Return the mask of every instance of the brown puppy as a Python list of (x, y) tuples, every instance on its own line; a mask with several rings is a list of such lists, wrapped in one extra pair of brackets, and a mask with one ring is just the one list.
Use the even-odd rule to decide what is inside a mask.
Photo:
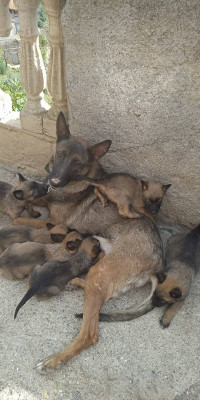
[(34, 199), (45, 196), (48, 191), (48, 185), (24, 178), (20, 173), (18, 173), (19, 181), (18, 186), (14, 187), (8, 183), (0, 180), (0, 211), (7, 214), (13, 218), (13, 219), (17, 217), (21, 214), (23, 210), (27, 209), (28, 213), (35, 218), (39, 217), (41, 214), (33, 209), (32, 205), (30, 204)]
[(4, 252), (9, 246), (15, 243), (33, 242), (46, 243), (54, 243), (60, 239), (60, 242), (65, 238), (67, 233), (69, 232), (69, 228), (63, 224), (55, 226), (55, 225), (47, 223), (45, 228), (37, 229), (22, 225), (23, 226), (11, 226), (0, 229), (0, 254)]
[(168, 306), (159, 323), (166, 329), (169, 325), (174, 317), (180, 309), (184, 301), (190, 290), (191, 284), (200, 267), (200, 262), (196, 257), (198, 246), (200, 242), (200, 225), (199, 225), (186, 235), (182, 234), (176, 234), (169, 239), (167, 253), (165, 272), (161, 272), (157, 274), (159, 282), (154, 295), (153, 300), (154, 305), (159, 307), (167, 304)]
[(75, 253), (77, 249), (80, 245), (83, 238), (83, 236), (77, 232), (69, 232), (63, 241), (63, 235), (54, 235), (53, 239), (59, 242), (61, 241), (63, 243), (53, 244), (45, 244), (33, 242), (18, 243), (11, 245), (8, 249), (4, 251), (0, 257), (0, 268), (2, 275), (9, 279), (22, 279), (30, 274), (36, 264), (43, 264), (49, 261), (56, 261), (54, 260), (64, 261), (70, 258), (71, 254)]
[(131, 176), (131, 175), (123, 173), (114, 173), (100, 179), (96, 180), (89, 179), (84, 181), (92, 184), (95, 188), (95, 194), (101, 201), (104, 206), (107, 199), (113, 202), (117, 205), (119, 214), (124, 217), (133, 218), (138, 218), (142, 216), (138, 213), (145, 214), (145, 215), (152, 219), (152, 214), (156, 214), (160, 209), (163, 197), (167, 190), (171, 186), (170, 184), (166, 185), (154, 182), (148, 182)]
[[(29, 278), (29, 289), (25, 295), (16, 308), (14, 317), (15, 319), (19, 310), (30, 298), (36, 294), (50, 296), (58, 294), (60, 290), (63, 290), (68, 282), (73, 278), (83, 273), (88, 272), (89, 268), (94, 264), (97, 257), (100, 252), (99, 241), (91, 237), (82, 240), (79, 249), (74, 241), (74, 253), (77, 252), (77, 254), (69, 260), (61, 262), (62, 261), (54, 261), (48, 262), (42, 266), (40, 265), (35, 266)], [(73, 243), (71, 240), (71, 247)]]

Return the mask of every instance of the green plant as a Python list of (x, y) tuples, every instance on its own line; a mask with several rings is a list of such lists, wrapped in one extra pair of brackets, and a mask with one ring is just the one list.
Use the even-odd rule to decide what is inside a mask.
[(22, 86), (20, 79), (16, 76), (9, 75), (11, 76), (7, 76), (4, 80), (1, 80), (1, 88), (2, 90), (10, 95), (12, 100), (12, 105), (13, 111), (21, 111), (24, 106), (26, 102), (26, 95), (25, 91)]
[(2, 75), (6, 74), (7, 68), (7, 64), (5, 60), (2, 55), (2, 48), (0, 48), (0, 75)]
[(47, 15), (44, 9), (42, 4), (40, 3), (38, 10), (38, 26), (39, 28), (43, 28), (44, 27), (47, 20)]

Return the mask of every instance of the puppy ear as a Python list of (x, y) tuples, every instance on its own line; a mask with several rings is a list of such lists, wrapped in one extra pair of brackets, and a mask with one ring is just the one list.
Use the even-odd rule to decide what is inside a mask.
[(67, 235), (59, 234), (52, 234), (50, 235), (53, 242), (58, 243), (62, 243), (66, 236)]
[(18, 173), (19, 181), (19, 182), (23, 182), (27, 180), (21, 173)]
[(64, 139), (68, 139), (70, 135), (70, 132), (65, 119), (63, 112), (60, 112), (57, 119), (56, 125), (56, 129), (57, 141), (63, 140)]
[(50, 230), (56, 226), (50, 223), (46, 223), (46, 227), (49, 231)]
[(158, 281), (160, 284), (163, 283), (167, 276), (164, 272), (161, 271), (161, 272), (156, 273), (156, 278), (157, 276)]
[(181, 288), (176, 287), (178, 288), (175, 288), (169, 292), (169, 293), (172, 298), (174, 298), (178, 299), (182, 297), (182, 293), (180, 289)]
[(89, 148), (91, 154), (93, 158), (97, 160), (103, 156), (107, 153), (111, 145), (112, 141), (110, 140), (106, 140), (102, 142), (94, 145)]
[(164, 185), (162, 186), (163, 192), (166, 192), (169, 187), (172, 185), (170, 184), (166, 184), (168, 185)]
[(142, 188), (143, 192), (144, 191), (148, 189), (148, 182), (143, 180), (141, 180)]
[(24, 192), (21, 190), (15, 190), (14, 189), (13, 194), (17, 200), (24, 200)]

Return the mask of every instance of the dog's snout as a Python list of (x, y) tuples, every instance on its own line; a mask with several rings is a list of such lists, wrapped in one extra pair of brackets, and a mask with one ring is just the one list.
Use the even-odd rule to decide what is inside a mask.
[(60, 183), (60, 179), (56, 178), (51, 178), (51, 180), (50, 181), (54, 183), (52, 184), (56, 184), (56, 185)]

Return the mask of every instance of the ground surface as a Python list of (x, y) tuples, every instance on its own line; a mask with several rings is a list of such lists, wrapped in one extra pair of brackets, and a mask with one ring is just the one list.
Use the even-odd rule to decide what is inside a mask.
[[(26, 289), (26, 282), (9, 281), (1, 277), (0, 304), (0, 352), (1, 356), (0, 371), (0, 400), (41, 400), (45, 399), (56, 400), (62, 399), (71, 400), (194, 400), (200, 399), (200, 349), (199, 344), (200, 322), (200, 275), (192, 287), (191, 294), (169, 328), (165, 330), (161, 329), (159, 322), (163, 309), (156, 309), (146, 315), (134, 321), (108, 324), (101, 322), (99, 330), (99, 342), (70, 361), (59, 370), (46, 375), (41, 375), (34, 369), (34, 365), (45, 357), (65, 347), (75, 338), (82, 323), (74, 317), (75, 312), (81, 312), (83, 303), (83, 293), (81, 289), (68, 289), (56, 297), (47, 301), (39, 301), (34, 297), (19, 313), (18, 318), (14, 321), (13, 314), (17, 304), (24, 294)], [(110, 310), (116, 308), (127, 307), (135, 302), (141, 302), (147, 292), (147, 288), (141, 292), (130, 293), (107, 303), (103, 310)], [(14, 172), (1, 166), (0, 171), (0, 179), (16, 183)], [(10, 224), (9, 218), (1, 214), (0, 219), (1, 227)], [(162, 229), (161, 233), (164, 240), (171, 234), (171, 229)]]

